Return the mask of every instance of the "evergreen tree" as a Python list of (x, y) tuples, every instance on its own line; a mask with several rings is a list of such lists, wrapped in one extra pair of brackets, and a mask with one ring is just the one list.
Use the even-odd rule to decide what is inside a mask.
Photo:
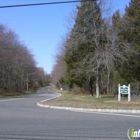
[(102, 21), (101, 12), (99, 6), (96, 1), (92, 1), (90, 2), (81, 2), (81, 6), (78, 7), (78, 12), (74, 27), (71, 33), (71, 35), (68, 41), (67, 49), (66, 54), (66, 60), (65, 58), (67, 65), (67, 72), (69, 76), (69, 80), (70, 80), (72, 85), (74, 83), (81, 87), (83, 87), (86, 82), (90, 83), (88, 85), (88, 86), (92, 94), (93, 90), (93, 85), (95, 73), (91, 72), (89, 72), (89, 65), (88, 61), (92, 58), (89, 58), (91, 52), (94, 52), (98, 47), (101, 42), (102, 34), (101, 27), (103, 22)]
[[(137, 55), (135, 55), (135, 56), (131, 61), (131, 66), (130, 73), (132, 73), (131, 75), (140, 83), (140, 1), (138, 0), (131, 0), (130, 5), (129, 3), (129, 7), (126, 8), (126, 17), (128, 18), (130, 27), (127, 33), (128, 33), (127, 36), (128, 42), (129, 40), (132, 44), (132, 45), (135, 49), (137, 53)], [(140, 93), (140, 85), (139, 86), (139, 95)]]
[(120, 67), (126, 62), (128, 66), (128, 61), (131, 56), (132, 58), (134, 52), (130, 44), (126, 38), (126, 32), (128, 27), (128, 23), (125, 18), (121, 18), (118, 10), (113, 16), (113, 28), (111, 29), (106, 23), (102, 16), (102, 12), (100, 8), (102, 3), (95, 1), (85, 2), (81, 1), (81, 6), (78, 7), (78, 12), (73, 29), (72, 29), (70, 37), (67, 41), (65, 58), (66, 64), (66, 76), (60, 82), (66, 81), (71, 88), (73, 84), (75, 84), (80, 87), (84, 87), (93, 93), (93, 84), (96, 85), (96, 97), (99, 97), (99, 87), (101, 83), (103, 86), (103, 80), (105, 84), (107, 93), (109, 92), (110, 83), (110, 77), (113, 72), (114, 66)]
[(123, 31), (120, 33), (124, 36), (123, 37), (122, 39), (127, 40), (127, 42), (131, 44), (131, 46), (136, 52), (136, 54), (132, 56), (129, 62), (129, 66), (127, 65), (124, 66), (124, 67), (120, 72), (123, 78), (126, 79), (127, 82), (135, 81), (136, 80), (140, 81), (140, 1), (138, 0), (131, 0), (128, 7), (126, 7), (126, 12), (123, 18), (123, 22), (120, 24), (124, 24), (125, 22), (125, 26), (122, 27), (124, 28)]
[(120, 12), (118, 9), (114, 14), (113, 13), (112, 20), (113, 28), (116, 28), (120, 26), (121, 17)]
[[(140, 45), (140, 1), (138, 0), (131, 0), (130, 4), (129, 2), (129, 7), (126, 7), (126, 12), (125, 17), (129, 24), (129, 29), (127, 33), (127, 36), (126, 36), (128, 40), (128, 41), (132, 42), (137, 45)], [(139, 48), (138, 46), (137, 48)]]

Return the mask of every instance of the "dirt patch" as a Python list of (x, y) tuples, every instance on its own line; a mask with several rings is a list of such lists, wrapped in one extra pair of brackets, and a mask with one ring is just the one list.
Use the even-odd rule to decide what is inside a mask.
[(130, 104), (134, 105), (132, 104), (140, 105), (140, 102), (136, 101), (138, 102), (130, 101), (131, 102), (125, 101), (119, 101), (121, 102), (115, 101), (106, 101), (106, 103), (114, 103), (123, 104), (127, 104), (132, 105)]

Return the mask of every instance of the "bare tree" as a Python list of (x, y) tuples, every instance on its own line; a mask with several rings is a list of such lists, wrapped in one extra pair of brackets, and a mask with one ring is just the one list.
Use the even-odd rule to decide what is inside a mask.
[(32, 72), (35, 72), (37, 68), (36, 66), (36, 62), (32, 54), (27, 48), (24, 44), (22, 44), (18, 38), (18, 35), (14, 33), (11, 29), (9, 29), (5, 26), (4, 25), (0, 25), (0, 87), (2, 90), (9, 91), (24, 91), (26, 88), (27, 79), (27, 75)]
[(53, 68), (53, 70), (51, 74), (52, 81), (54, 84), (58, 84), (56, 83), (60, 81), (58, 80), (63, 77), (65, 75), (66, 69), (66, 64), (64, 58), (65, 60), (65, 51), (66, 41), (67, 39), (66, 38), (62, 38), (61, 42), (58, 46), (57, 51), (55, 58), (55, 64)]

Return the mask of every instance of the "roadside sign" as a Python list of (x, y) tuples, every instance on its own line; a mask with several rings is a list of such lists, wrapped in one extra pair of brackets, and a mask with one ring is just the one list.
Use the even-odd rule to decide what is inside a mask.
[(124, 85), (122, 86), (120, 86), (120, 93), (123, 94), (128, 94), (129, 90), (129, 87)]
[(130, 88), (130, 83), (127, 87), (126, 85), (120, 86), (120, 83), (118, 86), (118, 101), (121, 101), (121, 94), (125, 94), (124, 95), (128, 94), (128, 101), (131, 101)]

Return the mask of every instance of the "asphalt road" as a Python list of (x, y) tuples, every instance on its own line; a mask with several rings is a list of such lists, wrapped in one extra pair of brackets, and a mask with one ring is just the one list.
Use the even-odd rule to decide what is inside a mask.
[(130, 116), (126, 116), (106, 114), (90, 113), (77, 112), (62, 110), (51, 109), (38, 107), (36, 104), (39, 101), (50, 98), (55, 97), (57, 93), (50, 92), (47, 87), (45, 88), (41, 88), (38, 93), (33, 95), (16, 97), (17, 98), (0, 99), (0, 140), (128, 140), (127, 135), (127, 131), (131, 126), (136, 130), (140, 129), (140, 117)]

